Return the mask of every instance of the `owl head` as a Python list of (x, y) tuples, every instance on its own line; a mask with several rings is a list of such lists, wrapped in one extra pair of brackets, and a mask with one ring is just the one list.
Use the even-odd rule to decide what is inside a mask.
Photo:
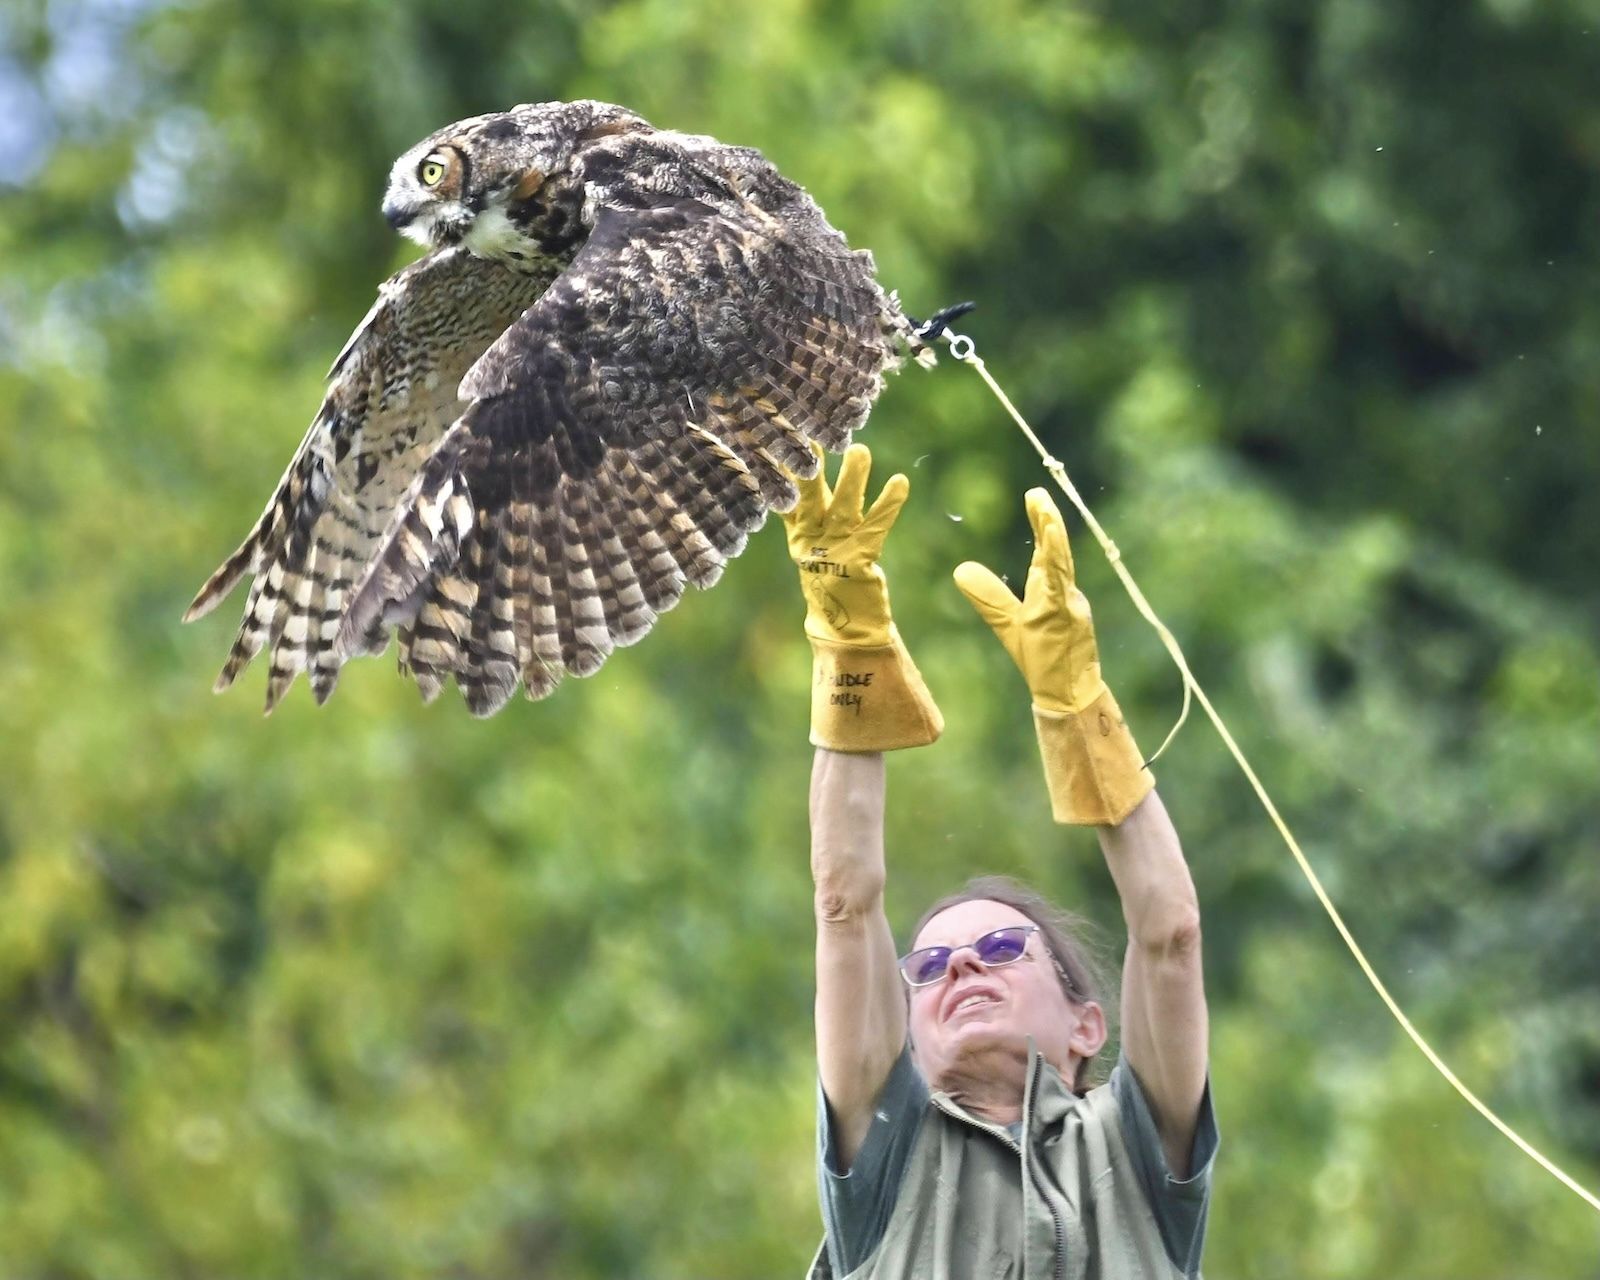
[(625, 108), (594, 101), (531, 103), (462, 120), (440, 129), (404, 153), (393, 166), (383, 204), (383, 215), (394, 229), (428, 247), (443, 247), (467, 241), (474, 244), (486, 234), (500, 234), (510, 221), (522, 222), (525, 215), (511, 219), (512, 210), (525, 210), (547, 181), (566, 172), (575, 152), (587, 142), (607, 134), (647, 125)]

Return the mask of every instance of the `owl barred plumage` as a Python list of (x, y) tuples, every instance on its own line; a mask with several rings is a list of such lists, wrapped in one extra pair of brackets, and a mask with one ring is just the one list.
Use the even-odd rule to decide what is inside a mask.
[(709, 587), (772, 508), (786, 511), (818, 464), (810, 443), (844, 449), (903, 351), (921, 349), (908, 319), (875, 282), (870, 254), (850, 250), (808, 195), (752, 150), (662, 130), (609, 103), (530, 104), (448, 125), (396, 161), (383, 209), (391, 224), (430, 250), (390, 280), (331, 368), (325, 401), (252, 533), (201, 589), (184, 620), (207, 614), (246, 572), (253, 575), (241, 628), (216, 686), (225, 689), (263, 648), (271, 655), (265, 707), (270, 712), (301, 670), (324, 702), (349, 656), (382, 650), (398, 629), (401, 664), (430, 700), (452, 674), (475, 715), (493, 714), (521, 684), (530, 698), (548, 695), (564, 673), (592, 674), (615, 647), (638, 641), (691, 583)]

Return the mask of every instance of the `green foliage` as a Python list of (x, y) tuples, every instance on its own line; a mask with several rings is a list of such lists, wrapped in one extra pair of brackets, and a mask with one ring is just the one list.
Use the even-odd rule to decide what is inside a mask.
[[(521, 100), (588, 95), (626, 103), (660, 123), (758, 146), (811, 191), (917, 313), (974, 296), (965, 329), (1080, 483), (1264, 774), (1379, 970), (1468, 1082), (1590, 1186), (1600, 1185), (1600, 811), (1600, 655), (1592, 494), (1600, 489), (1600, 234), (1593, 12), (1571, 0), (1056, 5), (548, 0), (513, 10), (476, 0), (206, 0), (175, 6), (15, 1), (0, 13), (0, 102), (18, 112), (0, 217), (0, 905), (0, 1275), (61, 1277), (762, 1276), (799, 1273), (814, 1246), (804, 648), (790, 566), (775, 532), (592, 679), (479, 724), (449, 694), (427, 709), (384, 662), (355, 663), (323, 710), (300, 691), (262, 722), (259, 674), (219, 701), (206, 691), (232, 632), (228, 617), (177, 627), (190, 593), (247, 527), (317, 404), (322, 373), (385, 273), (407, 259), (376, 212), (391, 157), (444, 121)], [(1194, 724), (1160, 766), (1203, 895), (1223, 1145), (1207, 1260), (1214, 1276), (1569, 1277), (1593, 1272), (1594, 1217), (1466, 1109), (1387, 1022), (1209, 730)], [(1019, 577), (1030, 553), (1019, 494), (1043, 476), (975, 378), (950, 365), (892, 381), (865, 439), (914, 489), (888, 555), (898, 619), (948, 717), (942, 742), (892, 762), (890, 902), (897, 924), (971, 872), (1009, 870), (1114, 925), (1118, 911), (1090, 840), (1049, 824), (1020, 684), (946, 579), (969, 556)], [(1111, 678), (1147, 746), (1176, 712), (1176, 678), (1092, 545), (1077, 540)]]

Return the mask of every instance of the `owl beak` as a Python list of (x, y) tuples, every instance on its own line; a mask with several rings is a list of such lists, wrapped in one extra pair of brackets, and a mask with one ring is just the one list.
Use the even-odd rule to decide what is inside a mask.
[(403, 231), (416, 215), (416, 209), (411, 206), (404, 205), (396, 201), (386, 200), (382, 208), (383, 215), (391, 229), (399, 232)]

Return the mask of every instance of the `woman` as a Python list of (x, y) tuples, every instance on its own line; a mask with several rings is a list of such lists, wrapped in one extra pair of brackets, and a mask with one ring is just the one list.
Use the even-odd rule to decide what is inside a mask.
[(812, 741), (818, 747), (811, 789), (812, 866), (816, 887), (820, 1185), (827, 1237), (812, 1267), (812, 1278), (1026, 1276), (1137, 1277), (1198, 1275), (1216, 1133), (1206, 1077), (1207, 1018), (1201, 975), (1198, 904), (1176, 834), (1101, 673), (1087, 601), (1077, 589), (1062, 518), (1043, 489), (1026, 495), (1036, 548), (1021, 602), (991, 571), (970, 562), (956, 569), (956, 582), (1001, 639), (1028, 681), (1053, 812), (1058, 822), (1094, 826), (1122, 902), (1129, 938), (1122, 979), (1122, 1051), (1105, 1085), (1085, 1091), (1086, 1069), (1106, 1040), (1106, 1021), (1087, 965), (1053, 907), (1010, 882), (980, 881), (931, 909), (898, 959), (884, 908), (884, 751), (933, 742), (943, 721), (893, 625), (878, 555), (910, 487), (896, 475), (870, 510), (861, 514), (871, 455), (859, 444), (847, 452), (834, 493), (819, 473), (785, 523), (808, 602), (807, 632), (814, 650)]

